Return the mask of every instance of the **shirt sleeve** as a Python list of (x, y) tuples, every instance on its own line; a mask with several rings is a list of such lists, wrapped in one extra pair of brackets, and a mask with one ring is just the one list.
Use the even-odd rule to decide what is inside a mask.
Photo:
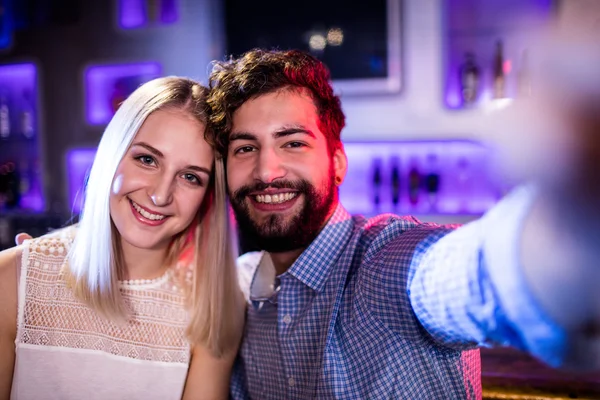
[(511, 346), (530, 353), (552, 366), (560, 366), (565, 355), (566, 343), (566, 333), (546, 315), (530, 292), (519, 262), (519, 243), (523, 223), (535, 196), (533, 187), (521, 187), (505, 198), (480, 219), (451, 232), (440, 230), (420, 243), (410, 266), (408, 285), (410, 302), (417, 317), (425, 329), (438, 341), (452, 347), (467, 348), (474, 346)]

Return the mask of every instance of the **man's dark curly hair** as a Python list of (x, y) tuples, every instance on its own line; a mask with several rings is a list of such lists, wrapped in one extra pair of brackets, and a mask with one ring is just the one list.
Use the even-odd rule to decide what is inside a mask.
[(318, 117), (318, 127), (326, 137), (329, 153), (333, 154), (341, 145), (341, 131), (345, 124), (345, 116), (342, 110), (339, 97), (334, 94), (330, 81), (330, 74), (328, 69), (321, 61), (306, 53), (297, 50), (281, 51), (255, 49), (247, 52), (237, 59), (216, 63), (208, 81), (210, 90), (207, 100), (209, 108), (209, 124), (216, 140), (217, 147), (222, 154), (226, 155), (233, 114), (245, 101), (286, 88), (304, 90), (309, 92), (315, 104)]

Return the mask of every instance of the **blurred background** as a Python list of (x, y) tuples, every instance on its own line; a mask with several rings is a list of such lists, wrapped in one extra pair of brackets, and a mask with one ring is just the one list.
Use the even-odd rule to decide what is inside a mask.
[[(528, 97), (533, 89), (529, 55), (537, 32), (549, 24), (600, 32), (600, 0), (375, 0), (356, 2), (337, 0), (307, 0), (292, 2), (269, 0), (0, 0), (0, 249), (12, 246), (16, 232), (25, 231), (37, 236), (76, 220), (81, 205), (82, 189), (102, 131), (122, 100), (141, 83), (161, 75), (184, 75), (206, 83), (212, 61), (238, 55), (254, 47), (307, 50), (328, 64), (348, 121), (342, 136), (349, 159), (349, 174), (341, 189), (342, 201), (350, 212), (368, 215), (384, 212), (415, 215), (422, 220), (444, 223), (464, 223), (480, 216), (510, 188), (510, 182), (497, 173), (494, 148), (481, 135), (481, 118), (521, 97)], [(501, 398), (513, 389), (512, 398), (600, 398), (600, 376), (573, 376), (545, 369), (534, 361), (508, 352), (483, 352), (486, 398)]]

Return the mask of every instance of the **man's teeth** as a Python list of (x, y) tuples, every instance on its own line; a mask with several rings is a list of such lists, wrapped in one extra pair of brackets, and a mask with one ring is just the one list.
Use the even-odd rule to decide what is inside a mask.
[(290, 200), (297, 196), (297, 192), (286, 192), (288, 193), (283, 193), (268, 195), (270, 194), (260, 195), (256, 195), (255, 200), (260, 203), (269, 203), (273, 204), (282, 203)]
[(136, 203), (132, 201), (132, 203), (134, 207), (137, 211), (139, 213), (146, 218), (152, 220), (161, 220), (165, 218), (165, 216), (163, 215), (159, 215), (150, 213), (147, 211), (143, 209)]

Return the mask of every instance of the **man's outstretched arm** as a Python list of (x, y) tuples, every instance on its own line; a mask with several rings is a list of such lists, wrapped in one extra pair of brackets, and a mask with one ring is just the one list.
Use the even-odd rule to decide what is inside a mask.
[(527, 351), (554, 366), (581, 368), (600, 368), (600, 292), (596, 287), (600, 277), (600, 83), (596, 71), (600, 66), (600, 51), (580, 43), (579, 59), (556, 59), (549, 85), (539, 88), (539, 96), (531, 101), (515, 102), (500, 124), (512, 157), (512, 164), (532, 185), (519, 189), (502, 201), (482, 218), (442, 237), (427, 242), (416, 252), (410, 275), (409, 290), (412, 305), (419, 320), (432, 335), (445, 343), (460, 345), (469, 343), (510, 345)]

